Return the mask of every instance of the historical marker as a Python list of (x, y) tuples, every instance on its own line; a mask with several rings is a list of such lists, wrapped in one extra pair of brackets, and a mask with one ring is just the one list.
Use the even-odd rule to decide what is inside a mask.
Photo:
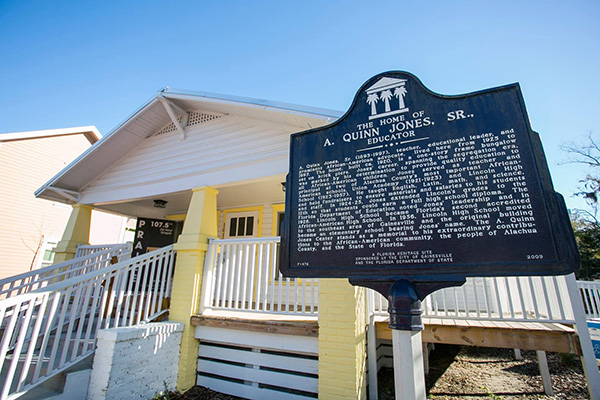
[(519, 85), (514, 84), (459, 96), (444, 96), (431, 92), (413, 75), (403, 72), (387, 72), (374, 77), (360, 88), (349, 111), (334, 124), (292, 135), (280, 271), (289, 276), (304, 277), (347, 277), (353, 280), (374, 279), (422, 281), (461, 280), (468, 276), (557, 275), (573, 272), (578, 266), (579, 258), (562, 197), (554, 191), (539, 137), (531, 129)]

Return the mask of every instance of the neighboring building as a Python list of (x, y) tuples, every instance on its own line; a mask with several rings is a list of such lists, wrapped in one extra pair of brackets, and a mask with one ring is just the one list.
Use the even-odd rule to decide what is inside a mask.
[[(60, 202), (35, 199), (34, 192), (38, 187), (74, 160), (83, 152), (100, 139), (101, 135), (94, 126), (0, 134), (0, 202), (3, 206), (0, 210), (0, 220), (2, 224), (0, 231), (0, 279), (51, 264), (53, 260), (52, 250), (61, 238), (72, 209)], [(95, 237), (99, 242), (124, 240), (123, 236), (125, 220), (121, 217), (104, 213), (96, 213), (93, 217), (95, 226), (105, 228), (96, 230)]]

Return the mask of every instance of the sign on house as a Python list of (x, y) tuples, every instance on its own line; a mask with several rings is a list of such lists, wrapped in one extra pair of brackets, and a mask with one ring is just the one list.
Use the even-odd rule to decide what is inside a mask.
[(554, 275), (570, 273), (578, 267), (579, 259), (563, 198), (554, 191), (539, 136), (531, 129), (519, 85), (514, 84), (458, 96), (439, 95), (428, 90), (416, 76), (402, 72), (389, 72), (374, 77), (360, 88), (349, 111), (334, 124), (291, 135), (290, 166), (286, 191), (286, 215), (282, 237), (281, 271), (286, 275), (301, 277), (404, 278), (425, 280), (443, 276), (448, 277), (519, 275)]
[(167, 246), (174, 243), (181, 232), (183, 222), (177, 221), (143, 218), (138, 218), (136, 225), (135, 239), (133, 244), (132, 257), (140, 255), (159, 248)]

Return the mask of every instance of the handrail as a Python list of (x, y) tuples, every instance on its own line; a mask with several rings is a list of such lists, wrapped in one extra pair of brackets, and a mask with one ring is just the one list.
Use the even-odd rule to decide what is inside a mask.
[(84, 256), (35, 270), (13, 276), (0, 280), (0, 298), (6, 298), (32, 291), (43, 287), (54, 281), (68, 279), (74, 276), (105, 267), (110, 264), (116, 255), (118, 262), (127, 259), (130, 254), (130, 243), (124, 244), (112, 245), (107, 249), (90, 253)]
[(63, 371), (93, 353), (98, 330), (133, 325), (154, 319), (168, 311), (166, 299), (170, 297), (175, 254), (172, 245), (110, 266), (49, 284), (41, 288), (0, 301), (0, 325), (2, 332), (0, 339), (0, 372), (6, 379), (0, 383), (0, 400), (17, 397), (34, 386)]
[(92, 245), (80, 244), (77, 246), (77, 250), (74, 258), (78, 258), (82, 257), (98, 252), (114, 248), (122, 247), (123, 249), (127, 249), (131, 251), (132, 242), (127, 242), (125, 243), (106, 244), (96, 245)]
[[(570, 302), (567, 287), (564, 276), (551, 276), (549, 277), (502, 277), (468, 278), (465, 284), (459, 287), (452, 287), (439, 290), (426, 297), (422, 304), (424, 317), (448, 319), (491, 320), (514, 321), (547, 322), (575, 324), (575, 319)], [(371, 313), (376, 315), (387, 316), (387, 299), (375, 292), (370, 290), (370, 305)]]

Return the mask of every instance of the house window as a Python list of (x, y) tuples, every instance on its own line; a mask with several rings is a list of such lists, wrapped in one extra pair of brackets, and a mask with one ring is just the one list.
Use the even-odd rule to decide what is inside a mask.
[(54, 264), (54, 255), (55, 257), (54, 249), (57, 244), (57, 240), (52, 241), (45, 241), (40, 250), (40, 255), (41, 255), (39, 263), (37, 268), (42, 268)]
[(285, 215), (285, 212), (282, 211), (277, 213), (277, 227), (276, 236), (281, 236), (282, 228), (283, 223)]
[(226, 216), (224, 238), (235, 238), (254, 237), (258, 236), (257, 228), (258, 226), (258, 211), (252, 211), (246, 212), (227, 213)]

